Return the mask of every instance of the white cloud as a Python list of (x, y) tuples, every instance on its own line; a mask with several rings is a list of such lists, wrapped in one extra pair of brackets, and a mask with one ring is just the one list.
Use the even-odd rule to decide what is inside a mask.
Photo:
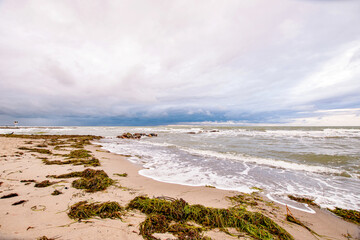
[(297, 118), (295, 119), (289, 119), (289, 123), (286, 125), (301, 126), (360, 126), (360, 110), (358, 107), (353, 109), (336, 109), (325, 111), (315, 111), (312, 117)]
[[(95, 116), (132, 116), (137, 112), (157, 116), (166, 115), (168, 111), (182, 109), (186, 112), (202, 113), (210, 116), (212, 111), (223, 111), (229, 116), (237, 116), (243, 112), (286, 111), (317, 109), (317, 101), (328, 100), (334, 97), (345, 99), (341, 107), (358, 105), (360, 100), (352, 95), (359, 90), (359, 52), (360, 30), (356, 25), (360, 20), (358, 12), (360, 5), (359, 1), (290, 1), (286, 0), (218, 1), (174, 1), (158, 0), (150, 2), (142, 0), (100, 1), (86, 1), (74, 0), (54, 1), (50, 0), (18, 1), (0, 1), (0, 114), (8, 116)], [(1, 117), (0, 124), (8, 118)]]

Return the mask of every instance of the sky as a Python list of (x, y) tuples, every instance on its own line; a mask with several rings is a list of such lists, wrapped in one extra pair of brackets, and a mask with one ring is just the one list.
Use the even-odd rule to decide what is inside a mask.
[(223, 1), (201, 0), (194, 1), (186, 0), (80, 0), (0, 0), (0, 125), (11, 125), (15, 119), (22, 125), (156, 125), (194, 123), (272, 124), (299, 125), (341, 125), (360, 126), (360, 0), (227, 0)]

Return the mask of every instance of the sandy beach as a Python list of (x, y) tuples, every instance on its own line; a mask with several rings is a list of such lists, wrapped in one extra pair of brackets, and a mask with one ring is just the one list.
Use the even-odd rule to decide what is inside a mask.
[[(124, 207), (137, 196), (160, 197), (183, 199), (190, 204), (201, 204), (207, 207), (222, 208), (228, 208), (235, 204), (226, 197), (237, 196), (240, 192), (221, 190), (207, 186), (195, 187), (159, 182), (142, 176), (137, 173), (142, 168), (129, 162), (125, 156), (117, 155), (104, 150), (94, 141), (92, 145), (84, 145), (85, 149), (91, 152), (92, 156), (99, 159), (101, 166), (93, 167), (67, 164), (61, 165), (47, 165), (42, 162), (45, 157), (49, 161), (65, 159), (64, 155), (75, 149), (67, 145), (61, 148), (49, 145), (49, 141), (45, 139), (32, 139), (8, 137), (0, 137), (0, 197), (13, 193), (19, 194), (15, 197), (0, 199), (0, 239), (36, 239), (44, 236), (55, 239), (144, 239), (139, 233), (139, 224), (145, 220), (146, 215), (137, 210), (127, 211), (121, 219), (106, 219), (94, 218), (78, 221), (69, 218), (67, 214), (70, 206), (80, 201), (97, 202), (115, 201)], [(286, 206), (270, 202), (261, 192), (256, 195), (259, 200), (256, 206), (247, 206), (248, 210), (260, 212), (273, 220), (287, 231), (296, 239), (360, 239), (360, 230), (358, 225), (345, 221), (324, 209), (312, 207), (316, 212), (315, 214), (290, 209), (294, 217), (313, 230), (317, 235), (312, 233), (303, 227), (286, 221)], [(53, 179), (46, 176), (51, 175), (58, 175), (78, 171), (82, 171), (87, 168), (104, 170), (116, 183), (105, 190), (92, 193), (72, 187), (71, 182), (75, 179)], [(234, 237), (217, 229), (205, 231), (203, 235), (216, 239), (252, 239), (247, 235), (233, 230)], [(33, 180), (40, 182), (45, 180), (58, 181), (57, 183), (47, 187), (39, 188), (34, 187), (34, 182), (21, 182), (21, 180)], [(166, 232), (165, 234), (154, 234), (160, 239), (178, 239), (174, 236)], [(51, 150), (51, 154), (28, 151), (42, 145), (41, 149)], [(55, 189), (63, 193), (59, 195), (52, 195)], [(25, 202), (17, 205), (11, 205), (22, 200)], [(116, 175), (127, 173), (126, 177)]]

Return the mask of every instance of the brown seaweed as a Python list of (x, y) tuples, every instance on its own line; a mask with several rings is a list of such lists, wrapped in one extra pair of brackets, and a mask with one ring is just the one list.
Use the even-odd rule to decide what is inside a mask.
[(17, 193), (10, 193), (12, 194), (5, 195), (0, 198), (1, 199), (5, 199), (14, 197), (19, 196)]

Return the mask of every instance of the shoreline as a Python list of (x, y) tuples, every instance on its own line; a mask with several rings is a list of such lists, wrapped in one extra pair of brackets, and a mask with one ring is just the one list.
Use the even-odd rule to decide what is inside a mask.
[[(50, 187), (39, 189), (34, 188), (32, 184), (25, 185), (19, 181), (25, 179), (45, 180), (48, 174), (62, 174), (71, 171), (80, 171), (87, 168), (81, 165), (77, 166), (69, 165), (45, 165), (39, 158), (42, 154), (19, 151), (19, 147), (24, 146), (29, 139), (11, 138), (0, 137), (0, 169), (1, 177), (0, 196), (14, 191), (19, 193), (19, 197), (7, 199), (0, 199), (1, 204), (0, 211), (1, 216), (0, 223), (0, 239), (35, 239), (44, 235), (61, 239), (107, 239), (117, 237), (121, 239), (143, 239), (139, 232), (139, 224), (145, 219), (145, 215), (138, 212), (132, 212), (122, 220), (107, 220), (90, 219), (90, 223), (74, 222), (66, 216), (66, 211), (70, 205), (83, 200), (100, 201), (118, 201), (123, 207), (136, 196), (146, 195), (150, 197), (159, 197), (164, 196), (178, 199), (182, 198), (190, 204), (201, 204), (207, 207), (227, 208), (233, 205), (226, 197), (238, 196), (239, 192), (218, 189), (202, 186), (196, 187), (162, 182), (143, 176), (137, 172), (143, 168), (132, 163), (123, 156), (104, 150), (98, 144), (86, 145), (85, 149), (89, 150), (93, 156), (100, 160), (101, 166), (90, 168), (103, 170), (113, 179), (118, 181), (117, 186), (111, 186), (105, 191), (90, 193), (71, 187), (71, 179), (66, 179), (55, 187)], [(292, 214), (303, 222), (318, 234), (337, 239), (349, 239), (345, 234), (350, 234), (355, 240), (360, 238), (359, 226), (341, 219), (326, 210), (316, 208), (312, 208), (317, 213), (313, 214), (291, 209)], [(316, 239), (311, 233), (304, 228), (286, 221), (286, 207), (277, 203), (270, 203), (266, 200), (255, 207), (249, 207), (250, 210), (258, 210), (272, 219), (297, 239)], [(204, 234), (215, 239), (238, 239), (217, 230), (213, 230)], [(58, 196), (49, 195), (53, 189), (59, 188), (65, 193)], [(46, 211), (32, 211), (31, 207), (41, 205), (46, 206)], [(29, 201), (17, 206), (10, 205), (17, 200), (25, 200)], [(43, 139), (32, 140), (32, 146), (43, 143)], [(47, 156), (51, 160), (58, 160), (60, 156)], [(127, 177), (120, 177), (115, 174), (127, 173)], [(52, 152), (61, 153), (56, 151), (51, 147)], [(24, 152), (21, 155), (15, 152)]]

